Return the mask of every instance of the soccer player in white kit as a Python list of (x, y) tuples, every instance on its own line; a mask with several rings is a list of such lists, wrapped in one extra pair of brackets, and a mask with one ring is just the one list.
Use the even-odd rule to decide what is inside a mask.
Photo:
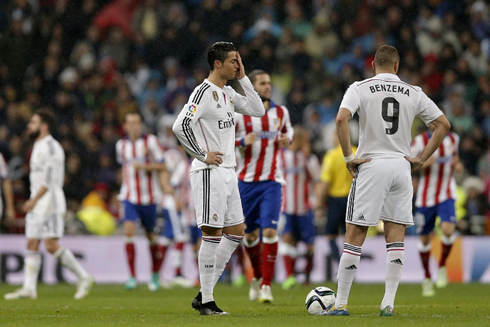
[(74, 298), (81, 299), (87, 296), (94, 280), (83, 268), (70, 250), (59, 245), (58, 239), (62, 237), (64, 232), (64, 217), (66, 210), (66, 202), (63, 190), (65, 155), (61, 145), (51, 136), (50, 132), (54, 127), (54, 114), (46, 110), (39, 110), (32, 116), (27, 127), (28, 136), (35, 141), (30, 159), (30, 199), (23, 205), (23, 209), (26, 214), (26, 222), (27, 252), (24, 262), (24, 280), (23, 287), (12, 293), (7, 294), (3, 297), (8, 300), (17, 299), (37, 299), (36, 289), (38, 276), (41, 266), (41, 254), (39, 250), (40, 241), (44, 240), (45, 247), (52, 254), (66, 267), (74, 273), (79, 280)]
[[(412, 206), (413, 188), (411, 178), (411, 171), (419, 170), (438, 147), (449, 130), (450, 123), (434, 103), (420, 88), (403, 82), (396, 76), (399, 66), (399, 54), (393, 46), (383, 45), (377, 51), (372, 65), (377, 76), (358, 82), (354, 82), (345, 93), (336, 120), (338, 134), (347, 168), (354, 178), (349, 195), (346, 217), (346, 231), (344, 249), (338, 268), (338, 285), (336, 302), (323, 313), (329, 315), (349, 315), (347, 308), (349, 292), (360, 262), (361, 248), (366, 236), (368, 227), (377, 225), (379, 220), (383, 220), (387, 252), (385, 290), (385, 294), (381, 304), (380, 316), (394, 316), (394, 301), (404, 262), (404, 237), (406, 226), (413, 225)], [(421, 118), (427, 125), (432, 124), (434, 128), (433, 136), (417, 158), (410, 158), (411, 128), (415, 116)], [(359, 146), (355, 158), (352, 152), (348, 122), (357, 111), (359, 115)]]
[[(235, 168), (236, 164), (235, 151), (235, 112), (258, 117), (264, 116), (265, 110), (262, 102), (245, 73), (241, 58), (231, 42), (216, 42), (208, 51), (207, 58), (211, 71), (208, 78), (195, 89), (173, 125), (173, 131), (188, 153), (194, 158), (191, 169), (191, 185), (196, 213), (196, 220), (203, 233), (202, 242), (198, 257), (201, 289), (192, 303), (193, 308), (200, 311), (201, 315), (227, 314), (216, 306), (213, 295), (213, 289), (235, 249), (242, 242), (244, 233), (244, 220)], [(230, 87), (225, 85), (227, 81), (236, 77), (247, 96), (242, 96)]]

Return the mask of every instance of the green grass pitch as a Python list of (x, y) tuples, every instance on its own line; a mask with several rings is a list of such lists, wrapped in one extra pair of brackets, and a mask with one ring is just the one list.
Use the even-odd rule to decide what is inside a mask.
[[(437, 290), (436, 296), (429, 298), (420, 297), (421, 285), (403, 284), (399, 287), (395, 310), (396, 317), (379, 317), (379, 306), (384, 290), (384, 284), (354, 284), (351, 293), (349, 306), (351, 317), (326, 317), (310, 316), (304, 306), (305, 296), (314, 286), (300, 286), (290, 291), (283, 291), (278, 284), (273, 286), (275, 302), (270, 305), (249, 302), (248, 297), (248, 285), (241, 287), (235, 287), (225, 284), (219, 284), (215, 292), (215, 298), (219, 306), (224, 310), (230, 312), (230, 316), (201, 316), (191, 308), (191, 302), (198, 289), (164, 289), (151, 293), (144, 284), (134, 291), (126, 291), (121, 285), (95, 285), (89, 297), (78, 301), (72, 298), (76, 288), (72, 285), (39, 285), (37, 300), (20, 300), (12, 301), (0, 300), (0, 326), (180, 326), (298, 326), (391, 326), (490, 326), (490, 285), (478, 284), (453, 284), (442, 290)], [(16, 288), (2, 283), (0, 290), (2, 295)], [(327, 283), (323, 285), (336, 289), (335, 284)]]

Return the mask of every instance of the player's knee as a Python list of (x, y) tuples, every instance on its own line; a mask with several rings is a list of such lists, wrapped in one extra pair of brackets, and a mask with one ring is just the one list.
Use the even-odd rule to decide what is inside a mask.
[(263, 231), (263, 237), (269, 237), (267, 238), (276, 237), (277, 235), (277, 231), (275, 229), (269, 228), (265, 228)]
[(49, 253), (53, 254), (59, 249), (59, 245), (57, 240), (48, 239), (46, 240), (45, 241), (45, 245), (46, 249)]
[(27, 250), (32, 251), (38, 251), (39, 249), (39, 240), (35, 239), (29, 239), (27, 243)]

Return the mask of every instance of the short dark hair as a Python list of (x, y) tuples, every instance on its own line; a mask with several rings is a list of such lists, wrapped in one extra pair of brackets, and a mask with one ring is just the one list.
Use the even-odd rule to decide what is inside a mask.
[(39, 116), (42, 123), (48, 124), (48, 128), (50, 133), (54, 130), (56, 119), (55, 115), (53, 111), (48, 109), (40, 109), (34, 112), (34, 114)]
[(266, 71), (258, 69), (256, 69), (252, 71), (248, 74), (248, 76), (252, 84), (254, 84), (256, 80), (258, 75), (267, 74), (269, 74)]
[(207, 54), (207, 58), (210, 69), (212, 72), (214, 69), (214, 63), (217, 59), (218, 60), (223, 63), (226, 59), (228, 55), (228, 52), (233, 51), (237, 51), (235, 47), (232, 42), (227, 42), (221, 41), (213, 44), (209, 49)]
[(374, 59), (376, 67), (386, 67), (394, 65), (394, 63), (400, 61), (400, 57), (398, 52), (396, 48), (392, 46), (388, 45), (384, 45), (380, 47), (379, 47), (375, 55), (375, 59)]

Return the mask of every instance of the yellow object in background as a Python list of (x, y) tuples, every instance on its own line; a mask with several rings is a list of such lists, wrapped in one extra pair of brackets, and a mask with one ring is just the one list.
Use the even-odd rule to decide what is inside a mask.
[(116, 228), (116, 223), (114, 218), (111, 213), (104, 209), (100, 207), (96, 206), (88, 206), (90, 207), (85, 207), (76, 213), (78, 217), (84, 224), (89, 232), (95, 235), (100, 235), (105, 236), (113, 234)]

